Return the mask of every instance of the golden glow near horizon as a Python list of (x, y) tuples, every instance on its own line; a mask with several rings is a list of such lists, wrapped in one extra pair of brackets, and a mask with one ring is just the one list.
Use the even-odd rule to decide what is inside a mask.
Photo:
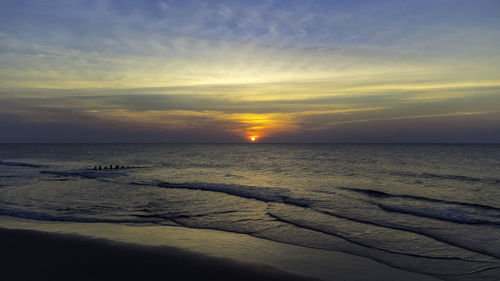
[[(394, 137), (417, 129), (428, 132), (440, 121), (444, 129), (452, 128), (448, 122), (459, 119), (480, 131), (497, 122), (500, 109), (500, 24), (495, 20), (498, 9), (479, 4), (455, 3), (452, 14), (447, 2), (417, 1), (426, 19), (434, 19), (432, 27), (426, 21), (400, 20), (396, 26), (392, 18), (405, 19), (412, 16), (402, 4), (393, 5), (393, 10), (355, 2), (289, 4), (285, 7), (274, 6), (265, 1), (250, 5), (240, 1), (203, 3), (188, 1), (159, 6), (154, 1), (139, 5), (110, 0), (104, 5), (91, 1), (60, 5), (54, 0), (56, 9), (48, 9), (38, 2), (32, 3), (31, 14), (13, 7), (19, 14), (0, 17), (0, 114), (7, 126), (52, 126), (56, 124), (72, 128), (77, 125), (89, 130), (111, 128), (140, 136), (144, 131), (160, 140), (165, 136), (184, 134), (186, 139), (199, 140), (195, 135), (211, 136), (215, 141), (246, 141), (252, 138), (288, 142), (286, 135), (296, 135), (303, 139), (328, 141), (356, 135), (364, 140), (368, 133), (391, 131)], [(134, 23), (129, 23), (129, 12), (133, 12)], [(75, 15), (74, 20), (68, 21), (65, 14)], [(475, 8), (475, 15), (467, 12)]]

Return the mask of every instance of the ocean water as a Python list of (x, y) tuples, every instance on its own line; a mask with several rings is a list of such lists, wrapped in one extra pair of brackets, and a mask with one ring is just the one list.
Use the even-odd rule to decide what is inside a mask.
[[(480, 145), (312, 144), (30, 144), (1, 144), (0, 149), (0, 214), (43, 221), (102, 222), (132, 225), (167, 225), (220, 230), (245, 234), (274, 241), (312, 248), (340, 251), (372, 259), (396, 268), (431, 275), (444, 280), (500, 280), (500, 145)], [(114, 169), (95, 170), (95, 166), (110, 167)]]

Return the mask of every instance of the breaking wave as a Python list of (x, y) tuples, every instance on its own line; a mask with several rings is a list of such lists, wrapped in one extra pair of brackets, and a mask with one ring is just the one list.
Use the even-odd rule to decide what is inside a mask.
[(155, 185), (162, 188), (173, 188), (182, 189), (199, 190), (217, 192), (244, 198), (249, 199), (253, 199), (264, 202), (271, 202), (282, 203), (304, 207), (309, 207), (312, 203), (312, 201), (307, 199), (293, 197), (289, 189), (240, 185), (232, 184), (210, 183), (173, 183), (163, 182), (149, 183), (131, 182), (131, 184), (144, 185)]
[(411, 199), (423, 201), (441, 203), (472, 207), (482, 209), (493, 210), (500, 211), (500, 208), (495, 207), (487, 205), (454, 201), (438, 199), (419, 196), (400, 194), (392, 194), (380, 191), (367, 189), (363, 189), (348, 187), (341, 187), (338, 189), (364, 194), (371, 197), (382, 198), (398, 198)]
[(45, 165), (35, 164), (20, 162), (13, 162), (1, 161), (0, 159), (0, 165), (9, 166), (25, 167), (34, 168), (42, 168), (49, 167)]

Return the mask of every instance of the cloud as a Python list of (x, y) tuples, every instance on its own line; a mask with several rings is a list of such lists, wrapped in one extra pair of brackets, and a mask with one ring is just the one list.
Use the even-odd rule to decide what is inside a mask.
[(182, 133), (188, 138), (190, 132), (202, 132), (234, 140), (251, 133), (279, 140), (278, 135), (293, 134), (299, 139), (306, 139), (305, 133), (322, 138), (319, 133), (341, 128), (345, 135), (352, 133), (346, 127), (361, 128), (366, 123), (390, 126), (410, 125), (418, 119), (436, 120), (473, 117), (465, 113), (476, 113), (473, 118), (494, 115), (499, 107), (500, 69), (500, 23), (497, 16), (500, 7), (496, 1), (484, 1), (479, 4), (462, 1), (221, 1), (124, 1), (112, 0), (90, 1), (20, 1), (0, 2), (0, 113), (24, 126), (41, 128), (74, 124), (87, 129), (110, 127), (125, 131), (147, 130), (151, 136)]
[[(486, 17), (476, 18), (480, 15), (489, 15), (492, 11), (456, 2), (450, 16), (449, 3), (432, 4), (434, 10), (425, 10), (430, 4), (408, 3), (395, 5), (390, 2), (380, 4), (316, 3), (259, 1), (255, 3), (217, 1), (208, 3), (192, 1), (175, 2), (161, 1), (51, 1), (50, 5), (39, 2), (4, 1), (0, 27), (0, 81), (4, 87), (82, 88), (94, 87), (121, 88), (205, 84), (240, 84), (319, 79), (333, 79), (355, 77), (368, 80), (373, 76), (399, 76), (403, 73), (423, 79), (431, 77), (476, 80), (491, 80), (497, 77), (500, 58), (495, 50), (500, 46), (499, 23)], [(464, 13), (464, 7), (477, 12), (476, 17)], [(167, 5), (168, 9), (160, 9), (161, 5)]]
[[(358, 123), (389, 124), (396, 120), (410, 124), (416, 119), (438, 120), (448, 117), (456, 117), (472, 115), (485, 115), (497, 112), (500, 107), (498, 96), (500, 87), (485, 86), (473, 88), (475, 95), (449, 95), (450, 88), (444, 87), (430, 88), (426, 87), (408, 92), (405, 88), (399, 91), (392, 90), (389, 95), (382, 92), (378, 94), (340, 95), (317, 97), (304, 95), (303, 99), (283, 100), (264, 100), (250, 101), (233, 97), (233, 90), (240, 89), (238, 85), (230, 87), (225, 85), (220, 87), (207, 86), (137, 89), (103, 90), (90, 89), (69, 91), (65, 90), (30, 90), (5, 91), (0, 94), (0, 112), (13, 116), (25, 124), (48, 124), (71, 123), (92, 128), (109, 126), (127, 131), (147, 130), (161, 135), (165, 132), (187, 131), (203, 131), (209, 128), (216, 134), (228, 136), (232, 139), (243, 139), (249, 135), (257, 135), (276, 139), (276, 136), (299, 132), (310, 134), (314, 131), (322, 131)], [(471, 88), (467, 86), (463, 89), (456, 87), (451, 88), (453, 92), (460, 91), (470, 92)], [(412, 97), (424, 95), (428, 94), (431, 98), (413, 101)], [(219, 96), (205, 93), (214, 91), (226, 93)], [(253, 87), (249, 84), (248, 90), (253, 92)], [(273, 84), (269, 89), (273, 92)], [(442, 97), (437, 99), (432, 96)]]

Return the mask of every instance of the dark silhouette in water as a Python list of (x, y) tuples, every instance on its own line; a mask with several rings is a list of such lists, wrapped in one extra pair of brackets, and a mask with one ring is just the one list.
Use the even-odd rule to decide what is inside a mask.
[[(106, 170), (109, 169), (126, 169), (131, 168), (130, 166), (116, 165), (115, 164), (113, 168), (113, 165), (109, 165), (109, 168), (108, 166), (104, 166), (105, 171)], [(94, 170), (101, 170), (104, 168), (101, 166), (94, 166)]]
[(105, 166), (107, 165), (102, 166), (101, 165), (97, 166), (94, 166), (93, 170), (101, 170), (116, 169), (114, 170), (121, 169), (125, 169), (136, 168), (138, 167), (133, 167), (121, 165), (113, 165)]

